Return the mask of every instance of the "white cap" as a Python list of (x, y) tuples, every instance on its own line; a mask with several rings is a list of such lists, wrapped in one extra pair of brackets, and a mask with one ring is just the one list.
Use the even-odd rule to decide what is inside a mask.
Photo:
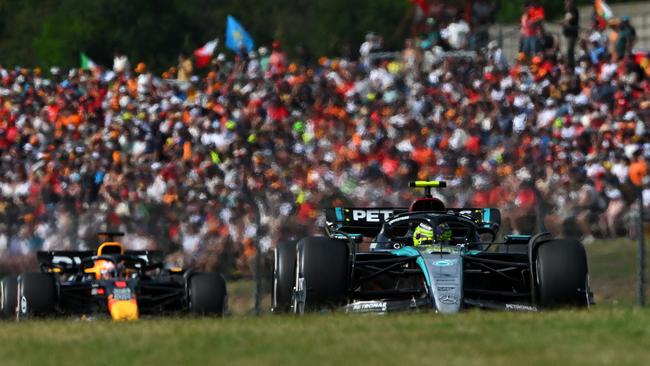
[(630, 121), (635, 119), (636, 117), (636, 115), (634, 111), (627, 111), (623, 117), (623, 119), (626, 121)]
[(589, 37), (589, 41), (592, 42), (600, 42), (602, 37), (601, 38), (601, 34), (598, 32), (594, 31), (594, 33), (593, 31)]
[(588, 98), (587, 96), (583, 94), (580, 94), (576, 97), (575, 97), (574, 101), (576, 105), (584, 105), (588, 104)]

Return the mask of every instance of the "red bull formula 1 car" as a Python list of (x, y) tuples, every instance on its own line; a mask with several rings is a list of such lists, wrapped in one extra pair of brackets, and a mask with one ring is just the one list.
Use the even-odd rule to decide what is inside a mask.
[[(490, 208), (446, 208), (442, 201), (431, 196), (432, 187), (445, 187), (445, 181), (417, 181), (409, 185), (425, 189), (425, 196), (405, 208), (330, 208), (325, 211), (327, 236), (304, 238), (298, 241), (280, 243), (275, 251), (272, 311), (302, 313), (315, 310), (340, 308), (349, 312), (386, 312), (394, 310), (429, 309), (442, 313), (453, 313), (468, 308), (498, 309), (514, 311), (532, 311), (563, 306), (586, 307), (594, 302), (590, 288), (586, 252), (580, 241), (569, 239), (553, 239), (547, 232), (535, 235), (506, 235), (504, 241), (496, 242), (500, 221), (500, 211)], [(368, 249), (360, 250), (364, 237), (371, 238)]]
[(109, 239), (93, 251), (41, 251), (36, 255), (42, 272), (24, 273), (17, 277), (5, 276), (0, 283), (0, 314), (5, 318), (23, 319), (35, 316), (76, 315), (90, 316), (106, 314), (115, 320), (135, 320), (142, 314), (186, 313), (222, 316), (227, 309), (227, 296), (225, 280), (219, 273), (204, 273), (178, 268), (164, 268), (162, 251), (135, 251), (125, 250), (122, 244), (113, 239), (122, 233), (99, 233)]

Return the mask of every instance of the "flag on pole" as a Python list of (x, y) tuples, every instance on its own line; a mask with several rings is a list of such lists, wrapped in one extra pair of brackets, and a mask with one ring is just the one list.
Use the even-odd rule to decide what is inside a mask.
[(94, 71), (98, 69), (98, 65), (92, 60), (83, 52), (80, 53), (80, 58), (81, 68), (84, 69)]
[(216, 48), (218, 44), (218, 38), (208, 42), (200, 48), (194, 51), (194, 55), (196, 60), (196, 68), (202, 68), (206, 67), (209, 63)]
[(607, 3), (603, 0), (595, 0), (594, 3), (594, 7), (597, 14), (604, 19), (607, 20), (611, 19), (613, 17), (613, 13), (611, 9)]
[(234, 17), (228, 15), (227, 19), (226, 34), (226, 47), (235, 52), (239, 53), (243, 45), (244, 49), (245, 47), (246, 52), (251, 52), (254, 47), (254, 42), (250, 35), (246, 31), (237, 21)]

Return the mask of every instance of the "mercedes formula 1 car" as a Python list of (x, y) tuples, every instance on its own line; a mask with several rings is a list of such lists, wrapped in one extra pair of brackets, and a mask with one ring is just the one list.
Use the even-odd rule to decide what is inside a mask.
[(135, 251), (125, 250), (122, 244), (113, 239), (122, 233), (99, 233), (109, 238), (94, 251), (41, 251), (36, 255), (42, 272), (25, 273), (18, 276), (5, 276), (0, 283), (0, 314), (5, 318), (25, 319), (34, 316), (73, 315), (89, 316), (106, 314), (115, 320), (135, 320), (142, 314), (188, 313), (206, 315), (223, 315), (227, 307), (226, 283), (220, 274), (195, 272), (178, 268), (165, 269), (162, 251)]
[[(407, 208), (331, 208), (325, 210), (327, 236), (308, 237), (278, 244), (275, 253), (272, 306), (273, 312), (301, 312), (325, 309), (342, 309), (348, 312), (386, 312), (395, 310), (430, 309), (442, 313), (454, 313), (467, 308), (500, 309), (514, 311), (532, 311), (563, 306), (586, 307), (594, 302), (590, 288), (586, 252), (580, 241), (569, 239), (555, 239), (546, 233), (534, 235), (506, 235), (504, 242), (496, 242), (500, 221), (500, 211), (492, 208), (446, 208), (442, 201), (430, 195), (432, 187), (445, 187), (445, 181), (418, 181), (409, 183), (411, 187), (425, 188), (425, 196), (415, 201)], [(372, 238), (367, 249), (361, 250), (363, 238)]]

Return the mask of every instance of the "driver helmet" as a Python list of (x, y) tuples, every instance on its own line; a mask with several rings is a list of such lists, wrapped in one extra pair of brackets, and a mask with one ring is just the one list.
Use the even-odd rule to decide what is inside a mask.
[(110, 279), (116, 277), (116, 265), (112, 261), (106, 260), (97, 260), (95, 263), (96, 268), (98, 269), (96, 273), (96, 279)]
[(453, 234), (451, 229), (448, 224), (449, 223), (444, 222), (439, 224), (438, 224), (436, 228), (436, 234), (437, 242), (443, 244), (448, 244), (452, 241), (453, 237)]
[(432, 227), (424, 223), (420, 223), (414, 231), (413, 238), (413, 242), (414, 246), (424, 245), (427, 244), (431, 244), (433, 240), (433, 231)]

